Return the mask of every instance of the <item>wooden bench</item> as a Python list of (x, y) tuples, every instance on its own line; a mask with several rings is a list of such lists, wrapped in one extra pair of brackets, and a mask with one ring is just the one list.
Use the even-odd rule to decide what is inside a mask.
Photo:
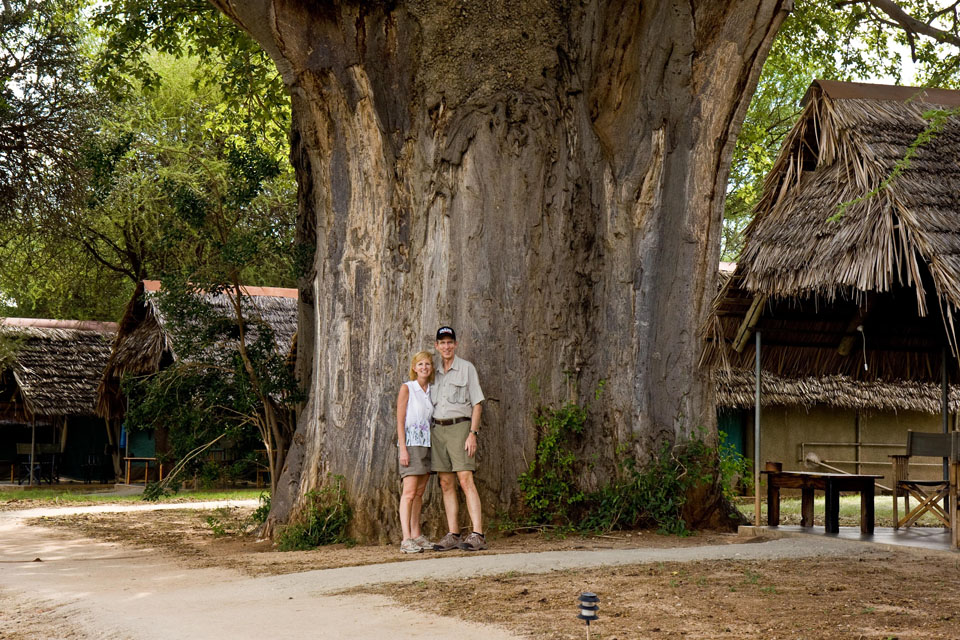
[(762, 472), (767, 476), (768, 526), (779, 526), (779, 514), (780, 490), (786, 488), (797, 488), (801, 490), (801, 527), (813, 527), (814, 491), (825, 491), (825, 529), (827, 533), (839, 533), (839, 497), (841, 492), (859, 492), (861, 496), (861, 517), (860, 528), (862, 534), (872, 534), (874, 530), (874, 511), (875, 481), (884, 476), (878, 475), (864, 475), (791, 471), (784, 471), (770, 467), (781, 463), (768, 463), (768, 469)]

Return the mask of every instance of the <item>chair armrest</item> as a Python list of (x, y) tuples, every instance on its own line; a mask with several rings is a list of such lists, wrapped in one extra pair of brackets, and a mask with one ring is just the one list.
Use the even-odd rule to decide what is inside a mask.
[(893, 480), (894, 484), (904, 481), (909, 480), (909, 460), (911, 456), (899, 454), (889, 456), (892, 462), (893, 470)]

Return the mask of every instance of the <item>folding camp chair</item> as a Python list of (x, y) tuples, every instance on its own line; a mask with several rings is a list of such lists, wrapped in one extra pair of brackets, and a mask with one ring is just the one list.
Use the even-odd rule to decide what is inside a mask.
[[(924, 513), (931, 513), (946, 527), (951, 528), (948, 500), (951, 492), (951, 482), (942, 480), (928, 481), (909, 480), (909, 459), (914, 456), (940, 457), (946, 460), (951, 458), (952, 434), (920, 432), (911, 431), (907, 432), (906, 455), (890, 455), (893, 462), (893, 511), (894, 529), (913, 526)], [(903, 495), (906, 515), (899, 519), (898, 498)], [(910, 496), (919, 502), (914, 508), (910, 509)]]

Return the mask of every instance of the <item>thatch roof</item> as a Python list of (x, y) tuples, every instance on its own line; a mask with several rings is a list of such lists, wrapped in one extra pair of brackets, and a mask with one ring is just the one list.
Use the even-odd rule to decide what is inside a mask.
[[(960, 105), (960, 92), (819, 81), (812, 83), (800, 118), (788, 136), (766, 184), (734, 273), (717, 298), (714, 316), (706, 331), (708, 342), (704, 360), (711, 364), (726, 363), (735, 368), (752, 368), (753, 349), (744, 348), (756, 328), (762, 331), (764, 369), (792, 377), (844, 374), (858, 379), (939, 379), (941, 349), (949, 344), (956, 356), (954, 317), (960, 307), (960, 132), (960, 120), (948, 117), (931, 140), (911, 151), (912, 145), (931, 123), (923, 114)], [(907, 157), (910, 163), (897, 176), (894, 169)], [(829, 220), (847, 203), (838, 221)]]
[(11, 318), (6, 318), (0, 325), (0, 332), (5, 340), (11, 340), (13, 362), (4, 369), (4, 379), (7, 384), (3, 413), (24, 420), (31, 418), (76, 415), (95, 415), (97, 386), (109, 356), (111, 341), (118, 327), (113, 323)]
[[(889, 411), (893, 412), (914, 411), (933, 415), (941, 413), (941, 387), (937, 384), (902, 381), (898, 383), (855, 381), (843, 376), (833, 376), (798, 378), (785, 378), (764, 373), (761, 377), (761, 402), (763, 406), (776, 406), (808, 409), (819, 405), (833, 408), (866, 411)], [(752, 371), (735, 370), (716, 372), (717, 406), (726, 408), (753, 409), (755, 400), (755, 379)], [(960, 388), (953, 385), (950, 389), (949, 409), (952, 413), (960, 410)]]
[[(125, 402), (119, 386), (124, 375), (143, 375), (156, 372), (176, 358), (170, 333), (165, 326), (165, 319), (153, 294), (160, 290), (159, 281), (145, 281), (139, 284), (124, 312), (108, 363), (104, 371), (98, 391), (97, 413), (105, 417), (119, 417), (125, 413)], [(245, 310), (247, 317), (271, 326), (279, 350), (284, 354), (289, 351), (297, 329), (297, 290), (271, 287), (243, 287), (244, 301), (251, 306)], [(215, 309), (221, 310), (226, 317), (234, 312), (229, 299), (225, 294), (206, 295), (207, 302)]]

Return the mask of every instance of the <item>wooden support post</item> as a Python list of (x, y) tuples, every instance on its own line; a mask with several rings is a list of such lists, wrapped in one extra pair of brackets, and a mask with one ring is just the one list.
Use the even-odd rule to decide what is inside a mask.
[(871, 482), (868, 486), (864, 486), (860, 492), (861, 498), (861, 534), (872, 535), (874, 532), (875, 510), (875, 484)]
[(813, 527), (814, 523), (814, 489), (811, 487), (803, 487), (801, 490), (802, 501), (801, 499), (801, 527)]
[(831, 478), (826, 479), (825, 500), (825, 529), (826, 533), (839, 533), (839, 492), (838, 488)]
[[(949, 433), (949, 393), (947, 369), (947, 363), (948, 355), (946, 347), (942, 348), (941, 377), (941, 405), (942, 433), (946, 434)], [(944, 457), (943, 464), (943, 482), (949, 482), (949, 474), (948, 461)]]
[[(768, 526), (778, 526), (780, 518), (780, 486), (768, 477), (767, 488), (767, 495), (768, 515), (767, 522)], [(766, 462), (764, 471), (776, 473), (782, 471), (782, 463), (776, 462)]]
[(763, 307), (766, 301), (767, 296), (763, 294), (756, 294), (738, 329), (733, 342), (732, 347), (738, 353), (742, 351), (749, 340), (750, 334), (762, 315)]
[[(960, 485), (960, 461), (956, 457), (951, 463), (950, 506), (951, 532), (951, 538), (952, 548), (956, 549), (960, 549), (960, 518), (958, 518), (958, 485)], [(954, 441), (957, 442), (957, 437), (954, 433)]]
[(754, 436), (754, 464), (755, 506), (755, 526), (760, 526), (761, 522), (760, 477), (760, 461), (761, 457), (760, 442), (761, 394), (761, 335), (758, 330), (755, 335), (755, 413)]
[(34, 483), (35, 471), (36, 436), (36, 421), (34, 417), (32, 420), (31, 439), (30, 465), (29, 484), (32, 487)]

